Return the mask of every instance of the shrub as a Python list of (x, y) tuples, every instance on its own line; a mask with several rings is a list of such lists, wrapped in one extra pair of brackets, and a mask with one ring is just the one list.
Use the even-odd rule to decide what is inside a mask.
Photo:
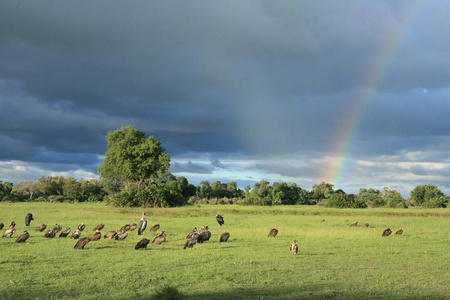
[(406, 203), (404, 199), (400, 197), (392, 197), (387, 200), (387, 202), (386, 206), (392, 208), (407, 208), (407, 207)]
[(253, 205), (266, 206), (270, 206), (272, 205), (272, 201), (271, 200), (267, 198), (257, 197), (250, 197), (243, 199), (240, 203), (240, 205)]
[(423, 207), (432, 208), (443, 208), (447, 207), (446, 197), (439, 197), (437, 198), (433, 198), (423, 203), (422, 202)]
[(156, 294), (150, 299), (157, 300), (174, 300), (183, 299), (185, 298), (181, 292), (179, 292), (177, 288), (172, 286), (164, 286), (156, 291)]
[(330, 198), (326, 200), (324, 205), (325, 207), (344, 208), (366, 208), (367, 206), (363, 199), (357, 198), (353, 195), (351, 194), (335, 193), (333, 194), (332, 194)]

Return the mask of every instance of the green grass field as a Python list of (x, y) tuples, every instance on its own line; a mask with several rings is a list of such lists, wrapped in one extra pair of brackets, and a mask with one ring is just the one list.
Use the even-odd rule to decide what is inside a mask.
[[(2, 235), (12, 220), (16, 222), (17, 231), (12, 238), (0, 238), (0, 299), (7, 299), (109, 299), (147, 299), (157, 296), (169, 296), (170, 288), (179, 292), (184, 299), (384, 299), (450, 299), (450, 211), (445, 209), (332, 209), (298, 206), (262, 207), (221, 206), (207, 205), (165, 209), (144, 209), (149, 224), (144, 236), (152, 240), (156, 234), (147, 230), (157, 222), (167, 234), (167, 241), (161, 245), (149, 245), (147, 250), (133, 250), (139, 238), (134, 230), (124, 242), (104, 239), (88, 243), (83, 251), (73, 249), (76, 241), (69, 238), (44, 238), (42, 233), (33, 230), (43, 222), (51, 229), (56, 223), (74, 229), (81, 221), (87, 225), (81, 237), (90, 237), (96, 224), (101, 222), (106, 225), (102, 232), (118, 229), (127, 223), (139, 222), (143, 209), (124, 209), (111, 207), (101, 204), (0, 203), (0, 222), (6, 223)], [(199, 228), (208, 224), (212, 232), (211, 240), (184, 251), (183, 246), (187, 233), (195, 227)], [(24, 217), (30, 211), (35, 219), (31, 224), (30, 237), (24, 245), (13, 242), (25, 230)], [(404, 226), (404, 235), (398, 236), (380, 237), (386, 227), (397, 230)], [(228, 243), (218, 243), (219, 235), (227, 230), (232, 234)], [(298, 242), (299, 252), (296, 257), (290, 253), (289, 246), (295, 238)], [(214, 218), (218, 212), (225, 218), (225, 224), (221, 229)], [(268, 231), (275, 226), (279, 230), (278, 237), (267, 238)], [(357, 221), (360, 225), (355, 228), (348, 225)], [(369, 228), (361, 227), (366, 222), (371, 223)]]

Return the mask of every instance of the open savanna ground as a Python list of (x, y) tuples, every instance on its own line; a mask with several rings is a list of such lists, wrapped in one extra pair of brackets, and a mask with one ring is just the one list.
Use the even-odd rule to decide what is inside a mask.
[[(301, 299), (307, 298), (404, 299), (450, 299), (450, 211), (446, 209), (335, 209), (299, 206), (255, 207), (202, 205), (177, 208), (115, 208), (100, 204), (0, 203), (0, 219), (5, 225), (2, 234), (14, 219), (17, 231), (12, 238), (0, 238), (0, 299), (48, 299), (52, 298), (113, 299), (147, 299), (156, 295), (169, 296), (170, 287), (175, 289), (186, 299)], [(43, 238), (43, 233), (33, 230), (43, 222), (51, 228), (57, 223), (64, 228), (70, 226), (73, 230), (81, 221), (87, 225), (81, 237), (91, 237), (93, 228), (100, 222), (106, 224), (102, 232), (118, 229), (128, 223), (139, 222), (143, 210), (149, 223), (144, 236), (152, 240), (156, 234), (148, 229), (158, 223), (167, 235), (167, 241), (161, 245), (149, 245), (147, 250), (133, 250), (140, 237), (133, 230), (124, 242), (104, 239), (88, 243), (83, 251), (73, 249), (76, 241), (69, 238)], [(213, 235), (210, 240), (191, 249), (182, 249), (187, 233), (195, 227), (199, 228), (208, 224)], [(29, 211), (34, 217), (30, 229), (31, 236), (24, 245), (13, 242), (25, 229), (24, 218)], [(397, 230), (404, 227), (404, 233), (400, 236), (381, 237), (382, 231), (388, 227)], [(298, 242), (299, 252), (296, 257), (290, 253), (289, 246), (295, 238)], [(227, 230), (232, 235), (227, 243), (219, 243), (219, 235)], [(225, 225), (220, 228), (215, 219), (217, 212), (225, 218)], [(280, 231), (275, 238), (267, 238), (270, 228), (276, 228)], [(361, 227), (366, 221), (370, 224), (369, 228)], [(359, 227), (348, 226), (358, 221)]]

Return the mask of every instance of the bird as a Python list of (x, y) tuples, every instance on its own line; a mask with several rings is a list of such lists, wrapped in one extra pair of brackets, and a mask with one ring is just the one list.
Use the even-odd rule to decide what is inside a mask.
[(54, 237), (56, 233), (56, 231), (52, 229), (53, 230), (49, 230), (44, 233), (44, 237), (50, 238), (54, 238)]
[(28, 213), (25, 218), (25, 226), (29, 227), (31, 221), (34, 220), (33, 215), (30, 213)]
[(211, 236), (211, 233), (209, 229), (208, 225), (204, 225), (206, 226), (201, 227), (198, 233), (198, 235), (197, 242), (202, 243), (209, 240)]
[(277, 233), (278, 235), (278, 230), (274, 228), (272, 228), (269, 233), (268, 236), (269, 237), (276, 237)]
[(130, 227), (129, 231), (133, 231), (137, 228), (137, 224), (135, 223), (134, 223), (130, 225)]
[(101, 231), (104, 227), (105, 225), (102, 223), (101, 223), (97, 224), (97, 226), (92, 230), (95, 231)]
[(4, 228), (4, 223), (2, 222), (0, 222), (0, 230)]
[(69, 227), (65, 229), (62, 231), (61, 232), (59, 236), (60, 237), (67, 237), (68, 235), (71, 231), (70, 225)]
[(83, 231), (85, 229), (85, 225), (86, 224), (82, 223), (78, 225), (77, 228), (79, 231)]
[(10, 229), (15, 227), (16, 224), (15, 221), (12, 221), (9, 225), (9, 227)]
[(145, 230), (147, 225), (147, 221), (145, 219), (145, 211), (144, 213), (143, 211), (142, 216), (137, 228), (138, 230), (138, 235), (142, 235), (142, 237)]
[(129, 231), (131, 227), (130, 224), (128, 224), (124, 225), (124, 226), (120, 228), (119, 232), (124, 232)]
[(35, 231), (40, 232), (44, 231), (47, 227), (47, 225), (45, 224), (41, 224), (40, 226), (36, 227)]
[(29, 235), (28, 231), (25, 230), (23, 234), (22, 234), (16, 239), (15, 243), (20, 243), (24, 242), (28, 239), (30, 235)]
[(57, 224), (56, 224), (54, 228), (52, 229), (55, 233), (59, 232), (62, 228), (62, 226)]
[(402, 235), (403, 231), (403, 227), (394, 234), (396, 235)]
[(187, 238), (185, 243), (183, 249), (190, 248), (194, 248), (192, 247), (196, 244), (198, 235), (197, 231), (195, 231), (191, 236), (190, 238)]
[(148, 244), (149, 244), (150, 240), (145, 238), (141, 239), (143, 240), (138, 241), (138, 242), (135, 247), (135, 250), (142, 249), (146, 249)]
[(220, 242), (227, 242), (230, 236), (230, 234), (227, 230), (226, 232), (221, 234), (219, 241)]
[(5, 232), (3, 236), (4, 237), (11, 237), (15, 232), (17, 230), (13, 227), (9, 229), (5, 231)]
[(292, 244), (290, 246), (290, 250), (293, 255), (297, 255), (298, 249), (298, 245), (296, 244), (297, 242), (295, 239)]
[(358, 223), (358, 222), (351, 224), (350, 227), (357, 227)]
[(194, 233), (197, 234), (198, 234), (198, 232), (196, 226), (192, 231), (190, 231), (186, 237), (186, 239), (190, 239)]
[(325, 222), (325, 219), (323, 219), (319, 222)]
[(126, 240), (124, 239), (128, 236), (128, 232), (122, 232), (124, 233), (119, 233), (115, 236), (115, 240), (121, 241)]
[(71, 238), (74, 239), (78, 239), (81, 235), (81, 231), (78, 229), (77, 229), (73, 231), (71, 235)]
[(101, 233), (100, 231), (96, 231), (96, 233), (92, 235), (92, 238), (91, 236), (90, 241), (98, 241), (101, 237)]
[(84, 249), (85, 245), (90, 241), (90, 238), (86, 237), (84, 238), (83, 238), (77, 241), (76, 246), (75, 244), (74, 249)]
[(166, 239), (166, 235), (164, 230), (162, 230), (154, 239), (152, 242), (154, 244), (162, 244)]
[(384, 230), (382, 234), (383, 238), (385, 236), (389, 236), (392, 232), (393, 231), (389, 228), (388, 228)]
[(114, 231), (108, 231), (104, 236), (104, 238), (107, 238), (112, 239), (117, 235), (118, 231), (116, 230)]
[(365, 228), (369, 227), (369, 223), (365, 223), (363, 227)]
[(224, 224), (224, 220), (222, 216), (218, 214), (216, 216), (217, 223), (218, 221), (219, 226), (222, 226)]
[(156, 224), (150, 228), (150, 231), (155, 231), (159, 230), (160, 226), (159, 224)]

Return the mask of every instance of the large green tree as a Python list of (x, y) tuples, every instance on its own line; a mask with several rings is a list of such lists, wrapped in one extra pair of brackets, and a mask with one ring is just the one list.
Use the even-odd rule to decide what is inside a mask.
[(99, 166), (98, 171), (101, 179), (110, 181), (119, 184), (123, 184), (124, 189), (127, 190), (134, 186), (139, 191), (144, 184), (150, 180), (151, 176), (156, 174), (159, 171), (167, 171), (170, 165), (170, 155), (166, 153), (159, 140), (152, 136), (145, 136), (144, 132), (140, 131), (129, 125), (127, 125), (107, 134), (106, 138), (107, 142), (107, 149), (103, 163)]

